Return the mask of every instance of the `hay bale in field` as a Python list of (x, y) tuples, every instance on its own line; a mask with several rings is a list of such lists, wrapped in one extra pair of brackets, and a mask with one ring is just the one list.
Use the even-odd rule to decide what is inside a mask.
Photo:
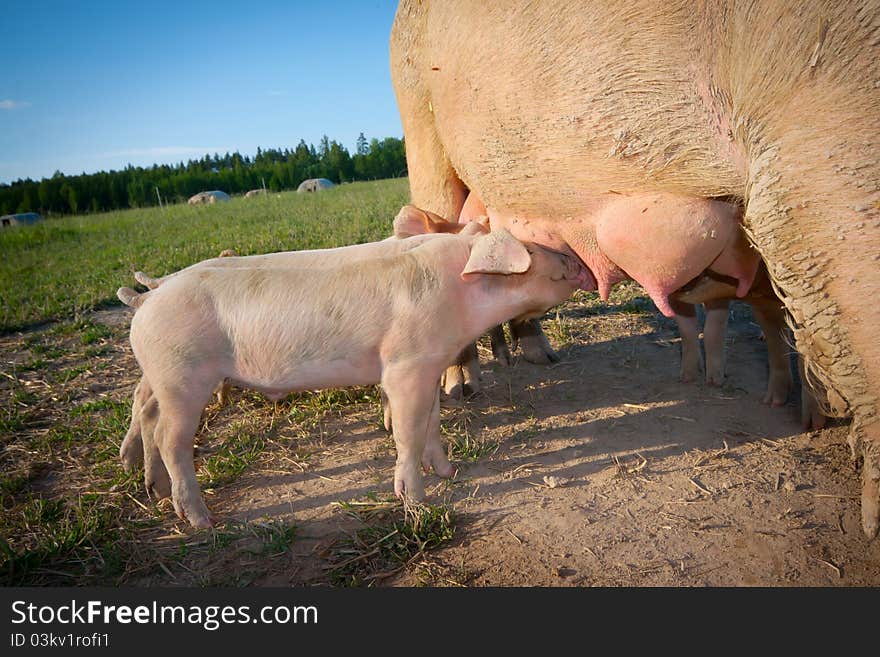
[(297, 188), (297, 192), (301, 193), (308, 192), (315, 192), (329, 189), (336, 186), (333, 182), (325, 178), (317, 178), (313, 179), (308, 179), (303, 181)]
[(225, 202), (230, 200), (230, 196), (225, 192), (217, 190), (205, 191), (194, 195), (188, 199), (188, 205), (209, 204), (213, 204), (217, 202)]
[(44, 218), (39, 213), (33, 212), (27, 212), (23, 213), (19, 213), (0, 216), (0, 226), (5, 227), (9, 227), (19, 225), (26, 225), (36, 223)]
[(245, 198), (249, 198), (261, 195), (267, 194), (267, 190), (260, 188), (261, 189), (256, 189), (248, 191), (245, 195)]

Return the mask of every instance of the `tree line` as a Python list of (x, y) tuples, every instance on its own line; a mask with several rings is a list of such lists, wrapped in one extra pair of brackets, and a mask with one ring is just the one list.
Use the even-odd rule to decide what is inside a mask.
[(122, 170), (70, 176), (57, 172), (51, 177), (36, 181), (28, 179), (0, 185), (0, 214), (39, 212), (43, 214), (73, 214), (158, 205), (160, 194), (163, 202), (182, 202), (198, 192), (218, 189), (234, 195), (265, 186), (270, 191), (294, 190), (304, 180), (311, 178), (327, 178), (335, 183), (396, 177), (406, 174), (405, 148), (403, 140), (394, 138), (367, 140), (361, 132), (357, 141), (355, 154), (351, 155), (345, 147), (324, 135), (317, 148), (302, 141), (293, 149), (258, 149), (254, 157), (233, 153), (206, 155), (200, 159), (174, 165), (128, 166)]

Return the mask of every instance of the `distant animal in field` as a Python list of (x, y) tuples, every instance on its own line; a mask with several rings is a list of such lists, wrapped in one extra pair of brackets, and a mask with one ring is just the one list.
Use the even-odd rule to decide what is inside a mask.
[(335, 184), (331, 181), (325, 178), (316, 178), (314, 179), (309, 179), (305, 180), (298, 186), (297, 191), (299, 193), (323, 191), (335, 187)]
[(205, 191), (194, 195), (188, 199), (188, 205), (213, 204), (217, 202), (225, 202), (230, 200), (230, 196), (225, 192), (217, 190)]
[(0, 226), (4, 227), (8, 227), (20, 225), (28, 225), (42, 220), (43, 218), (39, 213), (33, 212), (4, 215), (0, 218)]

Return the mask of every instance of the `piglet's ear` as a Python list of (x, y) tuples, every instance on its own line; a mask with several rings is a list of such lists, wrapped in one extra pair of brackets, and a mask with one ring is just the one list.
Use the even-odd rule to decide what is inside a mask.
[(406, 205), (400, 211), (393, 221), (394, 236), (401, 239), (417, 235), (432, 233), (458, 233), (463, 226), (455, 222), (450, 222), (431, 212), (423, 210), (412, 205)]
[(531, 262), (531, 257), (524, 245), (505, 229), (500, 229), (476, 238), (473, 242), (469, 259), (462, 273), (462, 277), (471, 274), (504, 274), (523, 273), (529, 269)]

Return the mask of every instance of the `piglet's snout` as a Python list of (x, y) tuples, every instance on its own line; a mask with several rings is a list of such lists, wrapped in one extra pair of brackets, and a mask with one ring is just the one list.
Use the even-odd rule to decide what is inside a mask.
[(587, 272), (580, 262), (578, 258), (562, 253), (546, 249), (542, 247), (536, 246), (532, 252), (533, 257), (538, 253), (547, 260), (548, 272), (550, 279), (554, 282), (558, 282), (564, 280), (579, 284), (585, 277)]

